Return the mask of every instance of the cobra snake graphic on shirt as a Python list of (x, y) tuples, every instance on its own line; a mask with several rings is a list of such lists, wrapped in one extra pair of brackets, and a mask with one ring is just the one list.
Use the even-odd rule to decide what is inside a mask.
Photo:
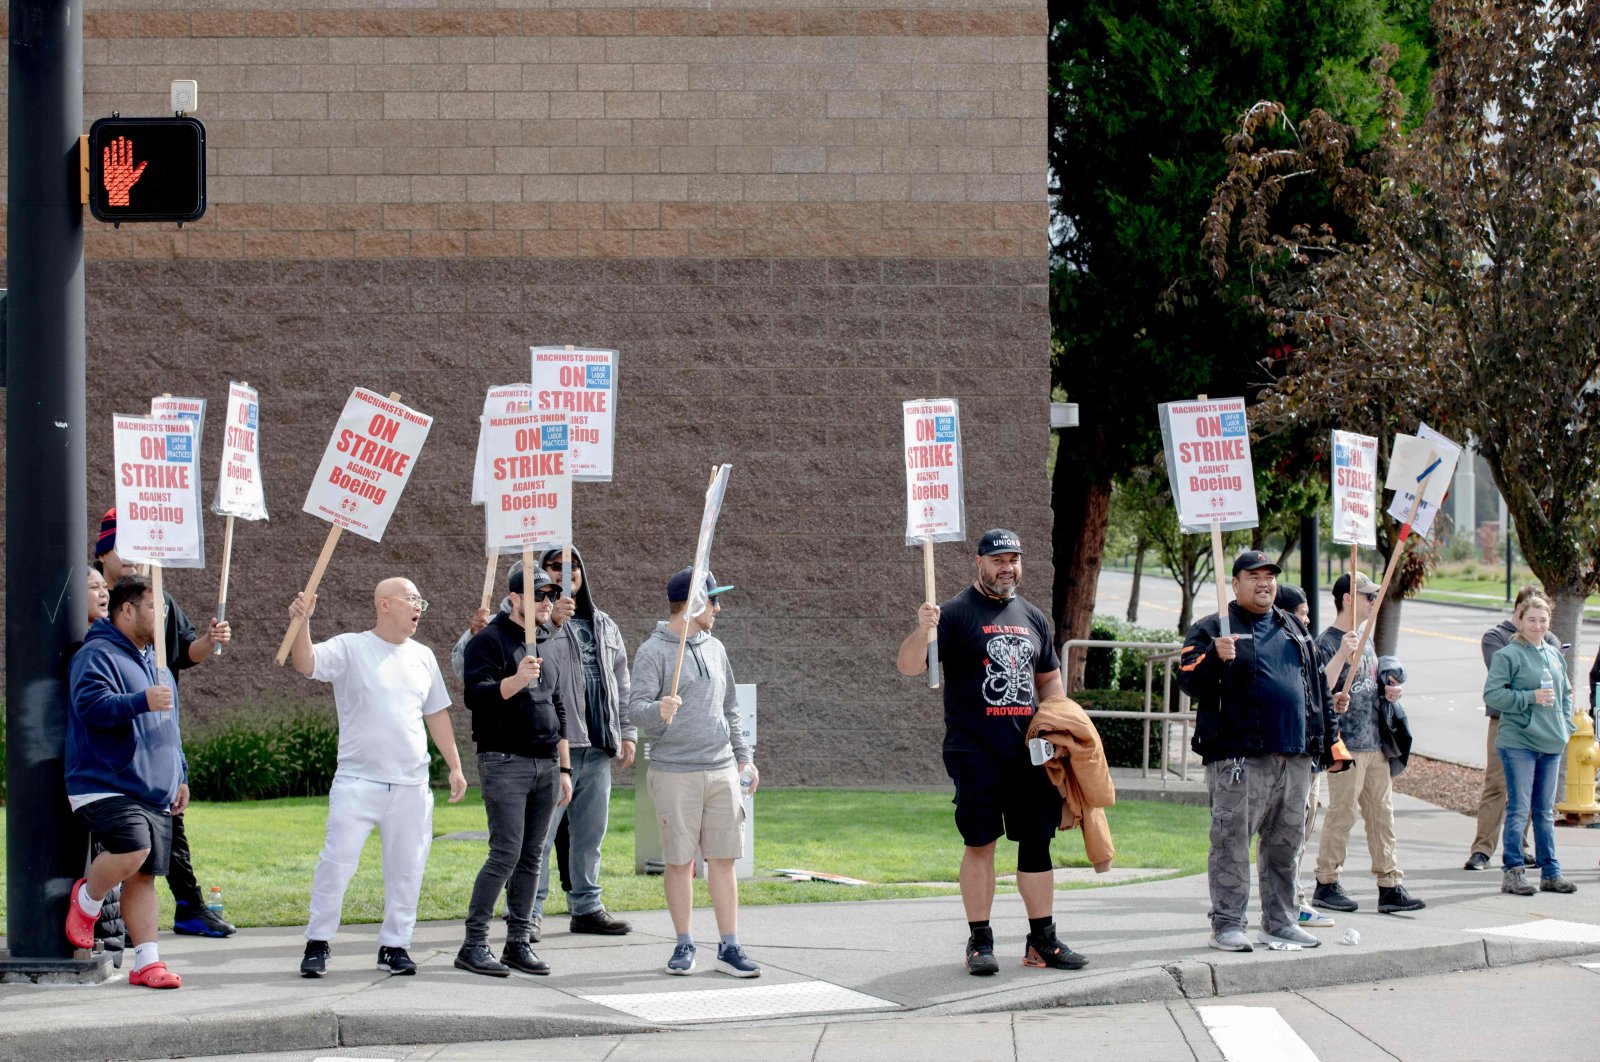
[(1035, 656), (1034, 646), (1027, 638), (1013, 634), (1001, 634), (991, 638), (986, 647), (986, 675), (983, 691), (986, 702), (992, 706), (1030, 704), (1033, 696), (1033, 663)]

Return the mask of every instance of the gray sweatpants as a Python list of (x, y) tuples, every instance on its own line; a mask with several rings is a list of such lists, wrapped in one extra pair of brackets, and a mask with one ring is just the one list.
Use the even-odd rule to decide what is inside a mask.
[(1250, 893), (1249, 860), (1251, 837), (1259, 835), (1258, 864), (1263, 929), (1271, 933), (1296, 922), (1295, 881), (1296, 859), (1303, 840), (1306, 818), (1306, 804), (1312, 780), (1311, 760), (1308, 756), (1276, 754), (1217, 760), (1206, 767), (1212, 817), (1207, 875), (1212, 905), (1210, 916), (1214, 932), (1244, 928)]

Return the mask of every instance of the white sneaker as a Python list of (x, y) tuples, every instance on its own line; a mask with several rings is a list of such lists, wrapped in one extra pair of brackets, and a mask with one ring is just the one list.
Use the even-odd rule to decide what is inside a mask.
[(1314, 909), (1303, 907), (1299, 909), (1297, 925), (1302, 928), (1330, 928), (1335, 926), (1335, 921), (1332, 917)]
[(1257, 939), (1260, 943), (1269, 944), (1277, 943), (1298, 945), (1305, 948), (1314, 948), (1320, 945), (1320, 939), (1295, 925), (1291, 924), (1282, 927), (1278, 931), (1270, 933), (1264, 930), (1258, 932)]

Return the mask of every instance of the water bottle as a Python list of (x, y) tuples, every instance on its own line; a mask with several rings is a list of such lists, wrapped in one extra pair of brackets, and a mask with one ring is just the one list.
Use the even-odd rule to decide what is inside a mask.
[(741, 789), (741, 795), (744, 797), (749, 797), (754, 783), (755, 775), (753, 765), (749, 764), (744, 764), (739, 771), (739, 782)]
[(206, 904), (207, 911), (218, 920), (222, 920), (224, 912), (223, 893), (219, 886), (211, 886)]
[[(1545, 668), (1542, 672), (1540, 685), (1541, 690), (1554, 690), (1553, 674), (1549, 668)], [(1554, 708), (1558, 706), (1553, 699), (1550, 706)]]

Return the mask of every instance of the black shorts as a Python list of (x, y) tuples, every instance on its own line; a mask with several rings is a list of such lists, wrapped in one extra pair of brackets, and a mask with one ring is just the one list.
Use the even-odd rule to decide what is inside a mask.
[(172, 816), (166, 812), (125, 796), (115, 796), (98, 800), (81, 807), (75, 813), (97, 843), (110, 853), (123, 854), (149, 849), (149, 854), (139, 869), (140, 873), (158, 877), (168, 874), (172, 842)]
[(1003, 834), (1012, 841), (1050, 841), (1060, 826), (1063, 798), (1041, 766), (1032, 766), (1027, 757), (1007, 758), (987, 754), (946, 751), (943, 756), (946, 769), (955, 786), (956, 825), (967, 847), (983, 847), (997, 840)]

